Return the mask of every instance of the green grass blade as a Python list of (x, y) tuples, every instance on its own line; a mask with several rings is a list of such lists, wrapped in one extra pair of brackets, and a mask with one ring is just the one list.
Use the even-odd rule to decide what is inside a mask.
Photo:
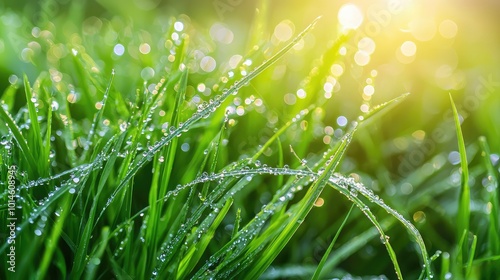
[(491, 208), (489, 212), (488, 245), (488, 251), (490, 255), (496, 255), (500, 254), (500, 214), (498, 198), (499, 182), (498, 177), (498, 173), (495, 169), (491, 161), (491, 155), (489, 146), (487, 141), (485, 137), (479, 137), (479, 143), (481, 147), (483, 161), (487, 171), (487, 182), (485, 187), (489, 194), (489, 201)]
[(350, 209), (336, 233), (336, 234), (324, 254), (313, 275), (311, 279), (314, 280), (318, 280), (320, 276), (322, 270), (332, 250), (335, 243), (347, 221), (350, 216), (351, 213), (353, 208), (354, 208), (354, 204), (352, 204)]
[(216, 217), (211, 223), (208, 229), (204, 230), (203, 225), (201, 225), (197, 232), (194, 233), (195, 235), (202, 236), (200, 240), (196, 244), (192, 245), (188, 252), (185, 255), (179, 266), (178, 277), (182, 278), (186, 277), (188, 273), (192, 271), (202, 256), (213, 237), (214, 237), (215, 231), (222, 221), (228, 212), (232, 204), (232, 199), (229, 199), (219, 212)]
[[(102, 171), (99, 178), (99, 182), (96, 188), (97, 192), (96, 193), (86, 222), (76, 251), (72, 270), (70, 274), (70, 278), (80, 278), (88, 262), (87, 254), (92, 233), (96, 222), (95, 219), (95, 215), (99, 201), (99, 198), (107, 179), (110, 175), (115, 162), (118, 156), (118, 153), (112, 153)], [(116, 147), (120, 147), (124, 139), (125, 134), (122, 134), (116, 144)]]
[[(46, 164), (45, 168), (46, 168), (47, 172), (44, 174), (49, 174), (50, 152), (51, 147), (52, 125), (52, 117), (53, 111), (51, 102), (52, 98), (49, 98), (47, 113), (47, 124), (45, 136), (45, 144), (43, 147), (42, 157)], [(49, 96), (49, 91), (45, 88), (47, 87), (43, 87), (43, 90), (46, 96)]]
[(101, 262), (101, 259), (106, 249), (108, 244), (107, 242), (110, 234), (110, 230), (109, 227), (103, 227), (101, 231), (101, 239), (100, 237), (101, 242), (94, 253), (90, 255), (90, 259), (88, 264), (87, 267), (87, 272), (84, 279), (89, 280), (96, 279), (95, 275), (99, 266)]
[[(94, 138), (97, 129), (101, 122), (102, 117), (107, 104), (108, 97), (112, 86), (115, 74), (115, 71), (113, 70), (107, 86), (104, 93), (103, 98), (101, 102), (102, 106), (94, 116), (94, 117), (91, 128), (88, 134), (88, 140), (91, 144), (95, 141)], [(90, 151), (91, 153), (90, 149), (85, 149), (81, 157), (82, 160), (86, 160), (86, 156)]]
[(188, 130), (190, 127), (201, 119), (209, 116), (230, 96), (237, 93), (239, 89), (248, 83), (253, 79), (278, 60), (306, 35), (315, 25), (320, 18), (317, 18), (303, 31), (288, 44), (268, 60), (264, 62), (242, 79), (234, 84), (226, 91), (221, 96), (221, 97), (205, 107), (195, 114), (176, 129), (153, 145), (146, 155), (140, 159), (131, 167), (123, 179), (110, 197), (109, 202), (100, 213), (97, 219), (99, 220), (105, 210), (125, 185), (127, 185), (140, 168), (141, 168), (160, 150), (171, 142), (175, 138), (181, 135), (183, 131)]
[(62, 205), (62, 209), (61, 213), (56, 222), (52, 230), (51, 236), (47, 239), (45, 251), (42, 257), (42, 260), (37, 272), (37, 279), (44, 279), (46, 275), (49, 266), (51, 262), (52, 258), (54, 252), (57, 248), (58, 241), (61, 235), (66, 218), (68, 217), (70, 204), (70, 194), (67, 194), (63, 200)]
[(35, 172), (30, 174), (36, 174), (37, 165), (32, 152), (28, 145), (27, 141), (23, 136), (19, 128), (10, 114), (5, 109), (3, 106), (1, 106), (0, 115), (4, 120), (7, 126), (11, 131), (14, 138), (18, 144), (25, 160), (30, 171)]
[(474, 234), (471, 246), (469, 252), (469, 256), (465, 269), (465, 277), (468, 278), (469, 278), (473, 267), (473, 262), (477, 245), (477, 236), (475, 235)]
[[(457, 237), (462, 235), (465, 231), (466, 236), (464, 243), (459, 245), (462, 249), (462, 256), (464, 257), (459, 257), (459, 261), (467, 258), (468, 251), (467, 240), (468, 240), (467, 236), (469, 231), (470, 213), (470, 198), (469, 175), (468, 165), (464, 140), (460, 124), (460, 120), (455, 104), (450, 93), (450, 99), (452, 107), (455, 124), (461, 163), (461, 185), (459, 199), (457, 221)], [(458, 264), (462, 266), (463, 262)]]
[(439, 279), (441, 280), (445, 280), (449, 278), (448, 275), (450, 267), (450, 254), (446, 252), (444, 252), (442, 256), (441, 267), (441, 271)]
[[(358, 196), (357, 198), (357, 192), (358, 192), (369, 198), (371, 201), (381, 206), (380, 200), (375, 198), (371, 192), (367, 190), (364, 186), (360, 188), (361, 184), (356, 184), (350, 179), (343, 181), (341, 178), (340, 182), (336, 182), (332, 179), (330, 184), (342, 194), (345, 196), (359, 208), (368, 219), (376, 228), (380, 235), (380, 239), (382, 243), (386, 248), (395, 270), (396, 275), (398, 279), (403, 279), (403, 278), (396, 255), (389, 241), (389, 236), (386, 235), (384, 230), (382, 226), (378, 221), (376, 217), (365, 203), (364, 204)], [(384, 209), (388, 208), (392, 210), (393, 209), (385, 205)], [(423, 254), (424, 262), (426, 259), (426, 255)], [(399, 218), (405, 221), (402, 217)]]
[(38, 156), (41, 151), (42, 146), (41, 132), (38, 118), (38, 114), (34, 104), (35, 102), (31, 99), (35, 98), (32, 91), (31, 86), (26, 75), (24, 74), (23, 79), (28, 110), (31, 127), (30, 131), (33, 135), (33, 142), (29, 141), (32, 145), (32, 151)]
[(292, 216), (285, 227), (273, 241), (265, 250), (260, 258), (255, 263), (250, 271), (244, 275), (245, 279), (254, 279), (263, 273), (281, 251), (291, 238), (311, 209), (324, 188), (327, 184), (330, 177), (338, 165), (342, 157), (350, 142), (352, 135), (348, 133), (339, 144), (334, 155), (329, 160), (324, 172), (319, 176), (315, 182), (309, 189), (305, 196), (297, 206)]

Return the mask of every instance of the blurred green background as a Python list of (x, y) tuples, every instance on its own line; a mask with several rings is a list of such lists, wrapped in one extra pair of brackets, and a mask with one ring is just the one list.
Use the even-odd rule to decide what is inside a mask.
[[(500, 36), (499, 28), (500, 4), (496, 1), (420, 1), (398, 0), (368, 1), (259, 1), (234, 0), (190, 1), (131, 0), (123, 1), (84, 1), (50, 0), (46, 1), (3, 1), (0, 5), (2, 13), (0, 51), (0, 80), (5, 89), (11, 74), (19, 76), (23, 71), (33, 76), (37, 73), (28, 56), (52, 45), (65, 44), (75, 38), (74, 34), (85, 33), (84, 43), (92, 43), (97, 35), (108, 32), (104, 46), (95, 46), (91, 56), (108, 69), (113, 66), (106, 62), (112, 55), (113, 46), (126, 39), (127, 27), (139, 33), (140, 38), (151, 45), (159, 43), (161, 30), (171, 16), (177, 16), (189, 22), (196, 31), (195, 40), (206, 39), (205, 54), (209, 53), (220, 65), (228, 61), (232, 55), (239, 54), (245, 56), (254, 44), (261, 44), (272, 38), (277, 26), (282, 23), (296, 33), (318, 16), (324, 16), (301, 50), (293, 53), (264, 76), (282, 88), (281, 96), (297, 90), (299, 83), (309, 72), (311, 63), (320, 57), (338, 34), (338, 10), (343, 4), (354, 3), (364, 12), (364, 20), (350, 44), (350, 48), (358, 49), (358, 40), (366, 36), (372, 38), (375, 48), (367, 65), (360, 66), (353, 62), (355, 51), (349, 51), (341, 63), (345, 71), (338, 81), (340, 86), (334, 89), (336, 104), (329, 113), (332, 118), (341, 114), (351, 120), (359, 114), (359, 105), (364, 101), (361, 94), (372, 69), (379, 72), (373, 83), (376, 92), (369, 101), (374, 104), (382, 102), (406, 92), (413, 92), (409, 101), (398, 109), (408, 116), (381, 123), (389, 126), (387, 138), (412, 133), (405, 128), (419, 128), (429, 133), (441, 122), (443, 114), (448, 107), (448, 92), (452, 92), (460, 104), (466, 103), (466, 95), (473, 95), (476, 87), (481, 85), (480, 78), (498, 81), (499, 44)], [(478, 117), (468, 123), (481, 134), (489, 132), (489, 120), (492, 115), (498, 116), (498, 99), (493, 93), (487, 101), (470, 105)], [(40, 40), (33, 40), (32, 31), (25, 22), (52, 32), (45, 43), (29, 44)], [(406, 41), (412, 41), (416, 47), (416, 54), (408, 57), (401, 54), (401, 46)], [(56, 59), (34, 61), (38, 67), (57, 65)], [(145, 64), (154, 65), (152, 58), (134, 56)], [(265, 17), (258, 28), (252, 24), (258, 16)], [(283, 103), (281, 98), (268, 98), (268, 102), (276, 102), (278, 107)], [(256, 88), (265, 97), (272, 96), (264, 89)], [(131, 77), (135, 74), (118, 71), (118, 75)], [(62, 56), (70, 52), (66, 44)], [(219, 26), (227, 29), (214, 31)], [(216, 71), (226, 70), (218, 67)]]
[[(342, 136), (347, 125), (372, 107), (407, 92), (412, 93), (403, 103), (359, 134), (350, 149), (341, 171), (347, 174), (356, 172), (364, 183), (382, 194), (397, 209), (402, 209), (416, 191), (417, 186), (405, 185), (408, 174), (428, 179), (431, 183), (456, 171), (456, 139), (450, 112), (449, 92), (453, 96), (462, 117), (466, 144), (474, 143), (480, 135), (487, 136), (497, 161), (500, 150), (500, 62), (500, 2), (492, 0), (470, 1), (431, 1), (391, 0), (359, 1), (261, 1), (239, 0), (193, 1), (128, 0), (124, 1), (74, 1), (64, 0), (0, 2), (0, 91), (12, 84), (20, 84), (20, 78), (25, 72), (33, 81), (43, 68), (55, 79), (72, 80), (70, 54), (73, 50), (88, 53), (88, 67), (109, 76), (112, 69), (116, 70), (116, 88), (126, 98), (132, 96), (145, 80), (157, 79), (169, 71), (162, 66), (170, 58), (164, 47), (168, 40), (164, 35), (173, 17), (184, 25), (178, 28), (189, 34), (193, 46), (189, 52), (189, 98), (208, 99), (233, 69), (232, 65), (242, 57), (251, 57), (256, 53), (268, 57), (317, 17), (323, 16), (315, 29), (291, 52), (242, 90), (242, 98), (256, 98), (265, 104), (265, 109), (247, 112), (248, 118), (242, 120), (231, 140), (229, 157), (238, 158), (263, 142), (279, 126), (311, 103), (324, 102), (323, 108), (314, 113), (324, 117), (314, 129), (314, 139), (297, 154), (306, 158)], [(324, 207), (316, 209), (308, 223), (315, 226), (301, 228), (300, 236), (310, 236), (312, 246), (302, 241), (288, 245), (298, 252), (282, 262), (299, 262), (305, 255), (316, 259), (306, 261), (317, 262), (327, 245), (313, 238), (339, 218), (328, 213), (344, 213), (347, 204), (327, 200)], [(328, 56), (328, 51), (342, 30), (338, 18), (339, 8), (348, 3), (354, 4), (363, 13), (363, 22), (340, 52), (320, 86), (307, 90), (305, 78), (318, 71), (321, 59)], [(402, 212), (422, 228), (441, 227), (441, 219), (422, 221), (420, 216)], [(444, 225), (435, 238), (445, 244), (449, 233)], [(368, 245), (360, 254), (369, 264), (373, 255)], [(451, 166), (437, 175), (432, 171), (443, 165)], [(453, 198), (443, 198), (429, 203), (448, 202)], [(290, 133), (289, 143), (300, 142)], [(324, 197), (333, 196), (333, 190), (326, 190)], [(20, 95), (16, 107), (23, 106)], [(403, 241), (395, 247), (409, 246)], [(429, 243), (429, 251), (437, 249)], [(78, 105), (74, 114), (78, 118)], [(256, 44), (259, 51), (252, 50)], [(356, 265), (348, 262), (347, 267)]]

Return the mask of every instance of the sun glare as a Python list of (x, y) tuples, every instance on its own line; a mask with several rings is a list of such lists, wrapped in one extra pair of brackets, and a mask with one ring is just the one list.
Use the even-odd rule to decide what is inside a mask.
[(338, 15), (338, 19), (340, 24), (344, 30), (356, 29), (362, 24), (364, 17), (362, 12), (356, 5), (349, 3), (344, 5), (339, 9)]

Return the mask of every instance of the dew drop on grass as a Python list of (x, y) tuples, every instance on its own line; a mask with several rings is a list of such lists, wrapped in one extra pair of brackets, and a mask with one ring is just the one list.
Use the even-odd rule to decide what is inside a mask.
[(490, 157), (491, 162), (494, 167), (498, 162), (500, 158), (500, 156), (496, 154), (491, 154)]
[(127, 124), (128, 123), (125, 122), (121, 123), (119, 127), (122, 132), (124, 132), (127, 128)]
[(382, 244), (386, 244), (387, 240), (388, 240), (388, 236), (381, 235), (380, 238), (380, 240)]
[(42, 231), (40, 229), (36, 229), (34, 232), (36, 236), (41, 236), (42, 235)]
[(70, 188), (68, 192), (71, 194), (74, 194), (76, 192), (75, 188)]

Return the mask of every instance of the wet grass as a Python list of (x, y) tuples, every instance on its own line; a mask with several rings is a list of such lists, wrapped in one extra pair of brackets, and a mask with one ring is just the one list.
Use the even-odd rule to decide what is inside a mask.
[[(0, 123), (1, 140), (0, 157), (2, 185), (0, 217), (4, 220), (16, 216), (15, 272), (9, 271), (8, 254), (12, 250), (7, 238), (1, 243), (2, 279), (224, 279), (299, 279), (383, 275), (390, 279), (495, 279), (499, 277), (500, 252), (498, 198), (498, 152), (490, 149), (491, 138), (481, 137), (475, 140), (461, 131), (462, 119), (452, 99), (451, 105), (457, 138), (450, 143), (458, 147), (460, 167), (445, 162), (450, 150), (439, 150), (425, 163), (403, 178), (389, 179), (392, 170), (381, 164), (372, 175), (348, 153), (353, 149), (365, 150), (368, 161), (376, 165), (384, 157), (382, 147), (393, 139), (383, 140), (375, 129), (409, 98), (408, 93), (374, 106), (346, 124), (336, 126), (333, 134), (327, 114), (331, 101), (321, 93), (333, 63), (349, 63), (338, 51), (353, 38), (353, 33), (338, 33), (320, 55), (296, 49), (321, 21), (317, 19), (288, 41), (273, 45), (263, 38), (252, 38), (250, 51), (233, 67), (226, 65), (213, 72), (199, 70), (199, 52), (209, 52), (210, 46), (185, 17), (160, 19), (156, 24), (159, 42), (143, 55), (117, 56), (106, 43), (106, 34), (134, 27), (118, 21), (105, 21), (103, 29), (68, 42), (65, 36), (53, 38), (57, 26), (47, 25), (47, 32), (35, 38), (43, 49), (31, 58), (37, 74), (14, 77), (1, 96)], [(294, 104), (274, 106), (274, 95), (282, 100), (285, 93), (279, 81), (266, 78), (290, 57), (290, 53), (312, 59), (297, 89), (308, 93)], [(47, 40), (61, 40), (62, 57), (56, 63), (36, 63), (50, 56)], [(145, 34), (123, 31), (122, 40), (141, 42)], [(265, 16), (260, 15), (254, 23), (255, 30), (265, 28)], [(14, 197), (7, 187), (13, 174), (16, 188)], [(9, 200), (16, 202), (15, 215), (10, 214)], [(414, 190), (409, 196), (399, 191), (409, 186)], [(271, 93), (271, 98), (260, 92), (263, 88)], [(259, 134), (255, 144), (246, 141)]]

